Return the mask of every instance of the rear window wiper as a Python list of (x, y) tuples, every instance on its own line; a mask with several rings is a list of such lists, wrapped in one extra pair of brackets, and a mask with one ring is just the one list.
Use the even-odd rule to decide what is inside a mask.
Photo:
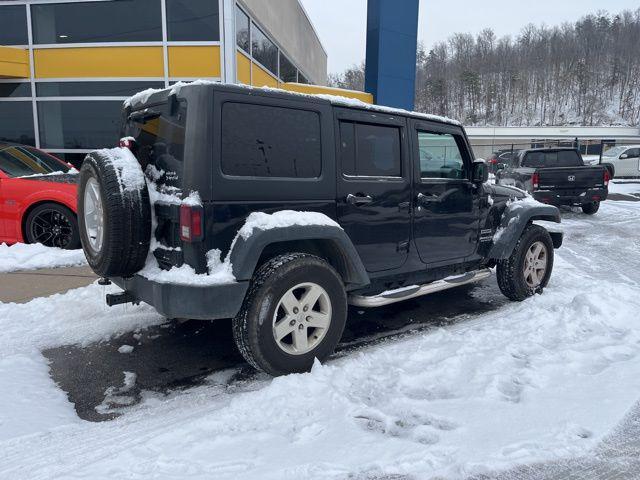
[(155, 119), (160, 117), (162, 113), (149, 109), (142, 110), (136, 111), (129, 115), (128, 120), (137, 123), (143, 124), (147, 123), (147, 121)]

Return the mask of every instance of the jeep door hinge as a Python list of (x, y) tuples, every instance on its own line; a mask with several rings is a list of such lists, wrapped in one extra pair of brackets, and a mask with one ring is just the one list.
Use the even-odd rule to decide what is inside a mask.
[(410, 242), (408, 241), (398, 242), (396, 249), (398, 253), (403, 252), (409, 252), (410, 244)]

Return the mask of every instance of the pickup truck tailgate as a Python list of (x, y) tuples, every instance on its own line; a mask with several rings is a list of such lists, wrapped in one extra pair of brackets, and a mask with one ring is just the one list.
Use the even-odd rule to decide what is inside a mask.
[(605, 167), (599, 166), (585, 166), (583, 167), (562, 167), (542, 168), (537, 171), (539, 176), (539, 189), (543, 190), (564, 189), (585, 189), (604, 186), (604, 177)]

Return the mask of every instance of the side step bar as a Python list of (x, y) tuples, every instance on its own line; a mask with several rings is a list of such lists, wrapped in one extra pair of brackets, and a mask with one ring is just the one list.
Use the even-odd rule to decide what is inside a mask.
[(460, 286), (485, 279), (492, 275), (490, 269), (484, 269), (471, 272), (458, 276), (450, 277), (424, 285), (416, 285), (402, 288), (381, 293), (377, 295), (369, 296), (351, 295), (348, 300), (349, 304), (360, 307), (375, 307), (387, 305), (414, 298)]

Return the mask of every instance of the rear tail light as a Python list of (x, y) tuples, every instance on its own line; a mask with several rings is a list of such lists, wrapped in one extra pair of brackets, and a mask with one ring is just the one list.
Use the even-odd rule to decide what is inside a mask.
[(124, 137), (126, 138), (121, 138), (119, 141), (119, 147), (124, 148), (132, 149), (133, 145), (135, 141), (132, 137)]
[(180, 205), (180, 237), (182, 241), (193, 242), (201, 240), (203, 235), (203, 211), (201, 206)]
[(609, 186), (608, 185), (611, 179), (610, 176), (609, 170), (607, 169), (605, 169), (603, 176), (603, 181), (605, 186)]
[(535, 189), (539, 188), (539, 180), (540, 182), (539, 176), (539, 172), (538, 174), (537, 172), (532, 175), (532, 183), (533, 189)]

